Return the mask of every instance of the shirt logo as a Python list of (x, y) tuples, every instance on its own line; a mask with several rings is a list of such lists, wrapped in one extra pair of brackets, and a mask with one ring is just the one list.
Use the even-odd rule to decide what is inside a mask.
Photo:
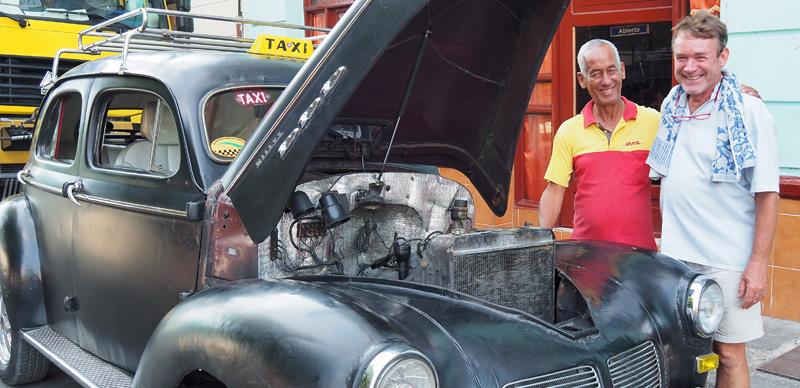
[(625, 143), (625, 146), (634, 146), (642, 144), (638, 140), (636, 141), (630, 141)]

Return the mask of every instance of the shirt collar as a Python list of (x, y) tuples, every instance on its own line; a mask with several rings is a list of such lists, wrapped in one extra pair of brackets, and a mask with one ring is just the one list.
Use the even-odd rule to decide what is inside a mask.
[[(622, 96), (621, 98), (624, 104), (623, 120), (628, 121), (637, 118), (638, 110), (637, 105)], [(593, 107), (594, 103), (591, 99), (582, 110), (584, 128), (586, 128), (593, 124), (597, 123), (597, 121), (593, 114)]]
[[(721, 85), (721, 81), (717, 83), (712, 92), (712, 98), (705, 102), (692, 113), (700, 112), (710, 108), (716, 105), (718, 101), (719, 93), (719, 89)], [(688, 94), (684, 93), (680, 93), (677, 100), (676, 104), (676, 108), (684, 111), (688, 113)]]

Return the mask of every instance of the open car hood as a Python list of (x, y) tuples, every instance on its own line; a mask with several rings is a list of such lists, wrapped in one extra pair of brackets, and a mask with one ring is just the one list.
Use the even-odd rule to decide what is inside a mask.
[[(393, 144), (388, 162), (424, 164), (455, 168), (467, 176), (496, 214), (503, 214), (506, 210), (511, 172), (521, 123), (537, 73), (568, 0), (357, 0), (286, 89), (222, 179), (225, 194), (233, 201), (253, 241), (263, 241), (274, 227), (289, 197), (309, 162), (317, 144), (334, 121), (380, 125), (387, 129), (374, 143), (378, 151), (371, 156), (373, 161), (382, 161), (389, 143)], [(396, 124), (397, 129), (392, 142), (392, 133)]]

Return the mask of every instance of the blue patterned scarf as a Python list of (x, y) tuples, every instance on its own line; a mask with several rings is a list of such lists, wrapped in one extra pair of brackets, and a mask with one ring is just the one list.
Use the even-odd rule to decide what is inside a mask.
[[(719, 88), (718, 95), (721, 99), (718, 109), (722, 114), (716, 125), (716, 135), (715, 156), (711, 166), (712, 182), (739, 182), (742, 176), (743, 169), (753, 167), (756, 159), (753, 146), (749, 138), (742, 116), (742, 109), (743, 99), (738, 81), (732, 73), (724, 72)], [(674, 147), (677, 139), (680, 122), (675, 120), (675, 116), (688, 116), (688, 95), (682, 106), (680, 102), (681, 97), (685, 92), (681, 85), (677, 85), (667, 98), (668, 102), (663, 106), (659, 129), (646, 163), (651, 167), (650, 178), (658, 179), (667, 175)]]

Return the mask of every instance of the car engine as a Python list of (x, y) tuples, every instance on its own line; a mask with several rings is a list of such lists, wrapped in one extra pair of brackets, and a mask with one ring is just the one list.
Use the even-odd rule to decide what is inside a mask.
[(331, 177), (301, 184), (296, 191), (298, 202), (290, 205), (291, 211), (286, 213), (268, 239), (259, 245), (259, 276), (266, 278), (281, 278), (299, 275), (337, 275), (392, 279), (437, 286), (476, 297), (491, 303), (523, 311), (550, 322), (554, 321), (555, 301), (554, 237), (549, 229), (525, 228), (477, 230), (472, 227), (474, 204), (469, 191), (458, 183), (437, 175), (418, 173), (391, 172), (382, 174), (380, 182), (376, 173), (358, 173)]

